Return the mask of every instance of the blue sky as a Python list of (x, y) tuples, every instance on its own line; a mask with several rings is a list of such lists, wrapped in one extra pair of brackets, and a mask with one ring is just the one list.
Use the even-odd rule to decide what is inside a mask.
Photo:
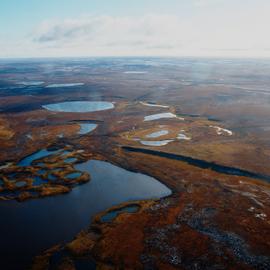
[(184, 2), (180, 5), (178, 0), (138, 0), (134, 1), (122, 0), (0, 0), (0, 10), (1, 14), (0, 19), (0, 31), (6, 32), (11, 31), (16, 34), (20, 34), (21, 30), (27, 31), (34, 25), (45, 19), (56, 19), (54, 18), (62, 19), (80, 16), (83, 14), (102, 15), (124, 16), (129, 15), (139, 15), (149, 13), (180, 13), (184, 16), (189, 14), (188, 9), (192, 6), (186, 1), (181, 1)]
[(133, 55), (221, 56), (258, 57), (270, 56), (270, 41), (268, 35), (270, 1), (266, 0), (140, 0), (133, 1), (119, 0), (0, 0), (0, 57), (34, 57), (67, 56), (110, 56)]

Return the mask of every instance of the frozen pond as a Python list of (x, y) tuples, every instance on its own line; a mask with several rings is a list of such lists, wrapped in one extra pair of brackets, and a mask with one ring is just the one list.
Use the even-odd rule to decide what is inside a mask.
[(0, 202), (0, 215), (4, 218), (0, 225), (0, 235), (1, 239), (0, 252), (0, 269), (28, 269), (27, 267), (31, 262), (32, 257), (53, 245), (70, 240), (81, 230), (88, 226), (92, 217), (96, 214), (118, 204), (129, 201), (161, 198), (171, 194), (171, 190), (155, 179), (149, 176), (139, 173), (135, 173), (116, 166), (104, 161), (91, 160), (75, 166), (78, 171), (86, 171), (90, 173), (91, 177), (91, 181), (83, 185), (77, 186), (68, 194), (40, 199), (31, 200), (21, 203), (14, 201)]
[(141, 144), (148, 146), (164, 146), (173, 141), (174, 140), (163, 140), (161, 141), (140, 141)]
[(83, 135), (89, 133), (94, 130), (96, 129), (97, 125), (98, 124), (84, 123), (79, 123), (80, 127), (80, 129), (78, 133), (78, 134)]
[(54, 88), (67, 87), (82, 86), (85, 84), (83, 83), (66, 83), (64, 84), (51, 84), (46, 86), (46, 88)]
[(146, 138), (157, 138), (168, 134), (169, 133), (168, 130), (162, 130), (160, 131), (154, 132), (150, 134), (146, 135)]
[(110, 102), (94, 101), (73, 101), (71, 102), (64, 102), (51, 104), (43, 105), (42, 107), (47, 110), (51, 111), (60, 112), (76, 112), (80, 113), (85, 112), (93, 112), (106, 110), (114, 108), (114, 104)]
[(172, 113), (158, 113), (160, 114), (155, 114), (146, 116), (144, 117), (144, 121), (149, 121), (161, 119), (166, 118), (174, 118), (178, 117), (174, 114)]

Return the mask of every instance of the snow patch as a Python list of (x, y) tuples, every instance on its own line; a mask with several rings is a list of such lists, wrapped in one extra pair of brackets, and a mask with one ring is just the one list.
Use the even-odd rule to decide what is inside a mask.
[(232, 136), (233, 134), (233, 132), (227, 129), (222, 128), (218, 126), (213, 126), (211, 125), (210, 127), (215, 129), (218, 135), (227, 135)]

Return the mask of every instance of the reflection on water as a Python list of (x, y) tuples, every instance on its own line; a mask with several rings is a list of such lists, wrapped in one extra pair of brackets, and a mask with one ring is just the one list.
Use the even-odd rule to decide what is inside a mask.
[(92, 112), (106, 110), (114, 108), (114, 107), (113, 103), (109, 102), (105, 102), (97, 101), (98, 102), (90, 101), (75, 101), (71, 102), (64, 102), (52, 104), (43, 105), (42, 107), (47, 110), (51, 111), (60, 112)]
[(75, 187), (70, 193), (53, 197), (48, 197), (41, 199), (31, 200), (21, 203), (14, 201), (0, 202), (0, 216), (5, 217), (0, 224), (0, 237), (1, 241), (0, 250), (0, 269), (8, 269), (7, 264), (10, 268), (17, 269), (22, 269), (31, 263), (31, 258), (38, 253), (47, 248), (57, 243), (69, 240), (82, 229), (88, 226), (92, 217), (99, 212), (103, 211), (115, 205), (131, 200), (137, 200), (163, 197), (171, 194), (171, 191), (164, 185), (152, 177), (138, 173), (131, 172), (106, 162), (93, 160), (75, 166), (78, 171), (86, 171), (90, 173), (91, 177), (91, 181), (83, 185)]

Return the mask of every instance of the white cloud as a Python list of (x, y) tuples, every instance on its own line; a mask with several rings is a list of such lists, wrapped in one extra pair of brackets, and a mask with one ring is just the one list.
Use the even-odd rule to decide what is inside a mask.
[(57, 22), (44, 22), (35, 32), (35, 41), (43, 46), (48, 46), (58, 48), (82, 48), (90, 53), (92, 51), (109, 54), (122, 50), (124, 54), (134, 52), (139, 53), (146, 50), (157, 50), (169, 48), (174, 48), (180, 46), (181, 37), (176, 34), (181, 24), (177, 16), (155, 15), (145, 15), (147, 16), (133, 17), (92, 16), (76, 19)]
[[(30, 36), (27, 36), (24, 40), (8, 41), (0, 39), (0, 56), (98, 56), (152, 55), (185, 56), (256, 56), (270, 56), (270, 40), (267, 29), (270, 22), (267, 10), (268, 5), (253, 9), (231, 10), (227, 12), (213, 14), (208, 12), (182, 17), (175, 15), (153, 14), (137, 16), (84, 16), (77, 18), (56, 21), (45, 21), (35, 28)], [(209, 4), (224, 1), (222, 0), (196, 0), (197, 3)]]

